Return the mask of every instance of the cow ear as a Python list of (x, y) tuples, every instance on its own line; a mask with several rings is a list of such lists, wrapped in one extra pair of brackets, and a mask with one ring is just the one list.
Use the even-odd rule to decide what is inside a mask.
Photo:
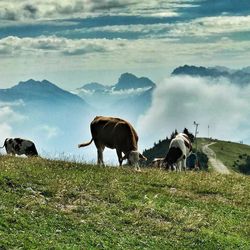
[(147, 158), (140, 153), (139, 154), (139, 158), (144, 160), (147, 161)]

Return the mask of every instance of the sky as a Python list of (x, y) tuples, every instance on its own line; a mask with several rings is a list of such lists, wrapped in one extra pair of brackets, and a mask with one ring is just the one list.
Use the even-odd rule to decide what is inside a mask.
[(105, 84), (115, 84), (121, 73), (130, 72), (140, 76), (148, 77), (158, 84), (164, 81), (175, 68), (181, 65), (187, 64), (209, 66), (217, 65), (238, 68), (249, 66), (250, 50), (250, 0), (244, 0), (139, 0), (70, 0), (0, 0), (0, 88), (8, 88), (24, 80), (32, 78), (38, 80), (46, 79), (69, 91), (89, 82), (99, 82)]

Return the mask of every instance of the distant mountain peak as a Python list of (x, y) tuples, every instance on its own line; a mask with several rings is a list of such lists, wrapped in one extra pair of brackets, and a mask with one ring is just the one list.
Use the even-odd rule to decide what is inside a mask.
[(11, 88), (13, 89), (23, 91), (21, 90), (31, 89), (39, 91), (43, 91), (51, 89), (56, 90), (63, 90), (59, 88), (59, 87), (45, 79), (41, 81), (36, 80), (32, 79), (30, 79), (26, 81), (21, 81), (16, 85), (13, 87)]
[(228, 71), (222, 71), (221, 67), (220, 69), (214, 68), (208, 68), (201, 66), (188, 65), (184, 65), (184, 66), (177, 67), (172, 73), (172, 75), (187, 75), (196, 76), (207, 77), (205, 76), (218, 77), (223, 75), (221, 74), (228, 74)]
[(218, 78), (222, 77), (226, 78), (232, 83), (241, 85), (245, 85), (250, 84), (250, 72), (248, 72), (248, 68), (244, 68), (240, 70), (235, 70), (220, 66), (212, 67), (194, 66), (192, 65), (183, 65), (185, 66), (176, 67), (178, 68), (174, 69), (171, 75), (187, 75), (195, 77), (203, 77)]
[(117, 83), (112, 86), (108, 85), (101, 84), (96, 82), (88, 83), (77, 89), (79, 91), (102, 92), (111, 91), (111, 89), (114, 91), (126, 90), (133, 89), (143, 89), (147, 88), (148, 89), (152, 88), (156, 86), (149, 78), (145, 77), (138, 77), (131, 73), (126, 72), (120, 75), (120, 76)]
[(45, 79), (40, 82), (43, 84), (50, 84), (55, 85), (49, 81)]
[(35, 84), (39, 82), (35, 80), (31, 78), (32, 79), (30, 79), (26, 81), (21, 81), (17, 84), (19, 85), (30, 84)]
[(138, 77), (131, 73), (127, 73), (129, 72), (121, 74), (121, 75), (117, 83), (114, 87), (114, 90), (118, 90), (133, 89), (149, 87), (155, 87), (155, 85), (149, 78), (145, 77)]
[(139, 78), (134, 75), (134, 74), (126, 72), (126, 73), (121, 74), (121, 76), (119, 78), (118, 83), (120, 83), (127, 80), (133, 80), (131, 81), (136, 80)]
[(32, 78), (26, 81), (19, 81), (22, 83), (28, 82), (29, 83), (33, 83), (38, 82)]
[[(62, 89), (56, 85), (45, 79), (41, 81), (36, 80), (32, 79), (30, 79), (26, 81), (21, 81), (16, 85), (6, 90), (3, 95), (9, 95), (11, 100), (11, 95), (14, 99), (14, 97), (17, 99), (22, 99), (26, 101), (41, 101), (46, 103), (50, 103), (51, 101), (60, 102), (65, 102), (63, 101), (71, 102), (71, 101), (75, 103), (78, 102), (80, 106), (82, 104), (86, 105), (85, 101), (83, 99), (76, 95), (67, 91)], [(5, 99), (8, 100), (8, 96), (4, 96)]]
[(83, 88), (83, 90), (92, 91), (102, 91), (108, 88), (107, 87), (107, 86), (101, 84), (96, 82), (90, 82), (92, 83), (88, 83), (84, 85), (82, 86), (84, 87), (78, 88), (78, 90), (82, 90)]

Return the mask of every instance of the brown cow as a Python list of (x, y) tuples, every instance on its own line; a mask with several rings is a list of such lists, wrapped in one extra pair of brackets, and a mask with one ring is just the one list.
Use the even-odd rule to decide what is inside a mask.
[[(90, 126), (92, 137), (91, 141), (83, 144), (79, 144), (78, 147), (84, 147), (90, 145), (94, 140), (97, 150), (97, 164), (101, 164), (104, 165), (103, 156), (103, 152), (106, 146), (107, 148), (115, 149), (118, 157), (119, 165), (122, 165), (123, 160), (127, 159), (129, 164), (130, 165), (134, 165), (138, 168), (139, 159), (146, 159), (142, 154), (138, 152), (137, 147), (138, 140), (138, 136), (136, 132), (130, 123), (126, 121), (119, 118), (98, 116), (91, 122)], [(123, 152), (124, 156), (121, 156)]]

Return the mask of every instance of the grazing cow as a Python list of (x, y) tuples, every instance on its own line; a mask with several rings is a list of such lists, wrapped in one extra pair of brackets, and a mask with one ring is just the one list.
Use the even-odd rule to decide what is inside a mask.
[(186, 169), (186, 159), (190, 153), (192, 149), (192, 143), (194, 140), (194, 136), (185, 128), (183, 132), (176, 135), (171, 141), (169, 146), (169, 150), (164, 160), (164, 162), (166, 166), (166, 168), (175, 168), (174, 165), (177, 165), (177, 170), (181, 171), (182, 167), (185, 171)]
[[(137, 168), (139, 167), (138, 163), (140, 159), (147, 160), (142, 154), (138, 152), (137, 146), (138, 140), (138, 136), (136, 132), (130, 123), (126, 121), (119, 118), (108, 117), (100, 116), (96, 116), (90, 125), (91, 135), (92, 133), (92, 138), (90, 142), (79, 144), (78, 147), (84, 147), (90, 145), (93, 140), (97, 149), (97, 164), (104, 165), (103, 156), (103, 152), (106, 147), (113, 149), (115, 149), (118, 157), (119, 165), (122, 165), (123, 160), (127, 159), (129, 164), (129, 165), (133, 165)], [(121, 156), (123, 152), (124, 156)]]
[(34, 156), (38, 156), (38, 154), (35, 145), (32, 141), (24, 139), (18, 138), (6, 138), (4, 144), (1, 148), (5, 147), (7, 154), (16, 155), (25, 155), (28, 157)]
[(166, 158), (154, 158), (152, 162), (151, 163), (152, 166), (156, 168), (160, 168), (160, 169), (164, 167), (164, 159)]

